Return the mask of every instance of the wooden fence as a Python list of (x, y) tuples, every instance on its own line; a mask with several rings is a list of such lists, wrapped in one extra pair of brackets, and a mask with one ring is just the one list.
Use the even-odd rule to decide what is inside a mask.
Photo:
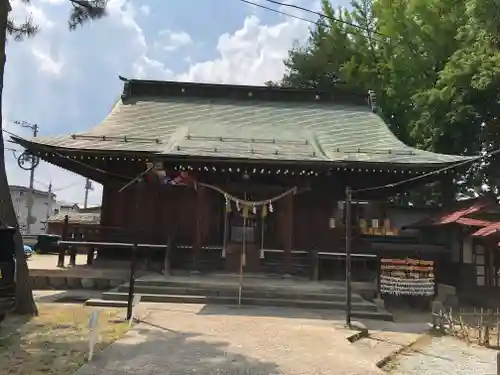
[(447, 310), (443, 309), (433, 312), (433, 320), (432, 324), (434, 329), (443, 334), (450, 334), (456, 337), (464, 340), (470, 343), (474, 343), (491, 348), (500, 349), (500, 309), (493, 310), (489, 309), (462, 309), (454, 310), (451, 308)]

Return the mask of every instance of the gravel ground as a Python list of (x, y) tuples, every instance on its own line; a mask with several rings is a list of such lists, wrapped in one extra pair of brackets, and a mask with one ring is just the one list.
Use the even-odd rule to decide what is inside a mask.
[(141, 322), (122, 339), (117, 341), (90, 363), (80, 369), (75, 375), (122, 375), (126, 374), (143, 375), (185, 375), (190, 374), (207, 375), (381, 375), (382, 371), (364, 357), (347, 341), (342, 333), (335, 330), (331, 321), (319, 317), (310, 319), (296, 318), (294, 310), (273, 308), (209, 306), (173, 304), (165, 304), (157, 310), (149, 309)]
[(400, 355), (394, 362), (389, 365), (388, 372), (392, 375), (420, 375), (424, 374), (429, 375), (496, 375), (496, 351), (482, 347), (468, 344), (452, 337), (440, 337), (432, 338), (430, 344), (416, 350), (416, 351)]

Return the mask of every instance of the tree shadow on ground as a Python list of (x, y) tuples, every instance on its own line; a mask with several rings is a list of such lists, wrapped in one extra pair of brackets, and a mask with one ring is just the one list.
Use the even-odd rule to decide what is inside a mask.
[(123, 339), (116, 342), (104, 352), (98, 354), (94, 360), (81, 368), (73, 375), (120, 375), (125, 374), (158, 375), (162, 374), (177, 375), (191, 374), (208, 375), (279, 375), (283, 373), (277, 364), (248, 357), (242, 354), (228, 351), (230, 343), (205, 337), (201, 339), (201, 334), (174, 331), (142, 320), (141, 325), (132, 331)]

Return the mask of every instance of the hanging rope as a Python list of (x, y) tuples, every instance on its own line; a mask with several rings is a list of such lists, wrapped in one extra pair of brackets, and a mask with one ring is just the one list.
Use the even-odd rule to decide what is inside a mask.
[(294, 187), (274, 197), (265, 200), (255, 201), (250, 201), (243, 199), (238, 198), (234, 196), (215, 186), (209, 184), (198, 182), (197, 185), (205, 187), (213, 190), (218, 192), (224, 196), (227, 200), (233, 201), (239, 204), (246, 206), (265, 206), (271, 203), (281, 199), (286, 196), (290, 194), (296, 194), (298, 189)]

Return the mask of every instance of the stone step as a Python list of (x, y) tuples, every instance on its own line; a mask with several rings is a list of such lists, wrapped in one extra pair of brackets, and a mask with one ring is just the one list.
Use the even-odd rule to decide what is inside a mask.
[[(137, 279), (135, 285), (138, 286), (163, 287), (194, 288), (201, 289), (224, 290), (237, 290), (239, 286), (238, 281), (228, 279), (218, 282), (190, 280), (189, 281), (176, 279), (174, 276), (173, 278), (157, 279)], [(278, 285), (266, 284), (262, 282), (254, 285), (251, 281), (247, 283), (244, 280), (243, 287), (246, 291), (265, 292), (269, 291), (286, 293), (292, 290), (296, 293), (306, 294), (313, 293), (336, 295), (345, 295), (346, 292), (344, 287), (338, 286), (332, 286), (324, 287), (319, 289), (314, 287), (308, 288), (299, 285), (302, 283), (294, 284), (294, 283)]]
[[(304, 300), (292, 299), (278, 299), (274, 298), (250, 297), (242, 296), (242, 304), (249, 305), (264, 306), (293, 307), (317, 309), (345, 310), (345, 302)], [(186, 303), (209, 304), (228, 304), (230, 305), (238, 303), (238, 295), (230, 296), (214, 296), (192, 295), (147, 294), (137, 293), (141, 295), (141, 301), (147, 302), (166, 303)], [(353, 311), (362, 312), (378, 312), (378, 307), (368, 302), (353, 302), (352, 307)], [(124, 292), (110, 291), (102, 294), (102, 299), (114, 301), (126, 301), (128, 297), (128, 293)]]
[[(151, 286), (138, 283), (135, 287), (135, 293), (140, 294), (171, 295), (192, 295), (236, 298), (238, 294), (238, 286), (230, 288), (209, 287), (175, 286)], [(346, 298), (345, 293), (316, 293), (287, 290), (248, 290), (245, 286), (241, 294), (247, 298), (260, 298), (275, 299), (298, 300), (334, 302), (339, 302), (344, 303)], [(113, 291), (128, 293), (128, 284), (123, 284)], [(358, 295), (352, 294), (352, 302), (361, 302), (365, 301)]]
[(127, 300), (107, 300), (95, 298), (93, 298), (85, 301), (85, 305), (87, 306), (98, 307), (121, 308), (126, 308), (127, 306)]
[[(215, 300), (200, 296), (187, 296), (141, 295), (141, 301), (145, 302), (176, 303), (191, 303), (198, 304), (215, 303), (227, 305), (234, 305), (238, 303), (237, 299), (220, 298)], [(124, 293), (114, 293), (113, 298), (120, 298), (118, 299), (107, 299), (111, 297), (110, 293), (102, 299), (90, 299), (85, 302), (86, 306), (123, 308), (127, 308), (127, 295)], [(367, 319), (376, 320), (393, 321), (392, 315), (385, 311), (377, 310), (373, 311), (358, 309), (363, 306), (353, 303), (352, 318), (357, 319)], [(289, 304), (275, 305), (275, 301), (252, 299), (242, 299), (242, 304), (246, 305), (263, 306), (275, 306), (301, 308), (312, 308), (310, 305), (306, 306), (303, 305), (297, 306), (296, 301), (289, 301)], [(345, 306), (341, 304), (323, 304), (314, 308), (345, 311)]]

